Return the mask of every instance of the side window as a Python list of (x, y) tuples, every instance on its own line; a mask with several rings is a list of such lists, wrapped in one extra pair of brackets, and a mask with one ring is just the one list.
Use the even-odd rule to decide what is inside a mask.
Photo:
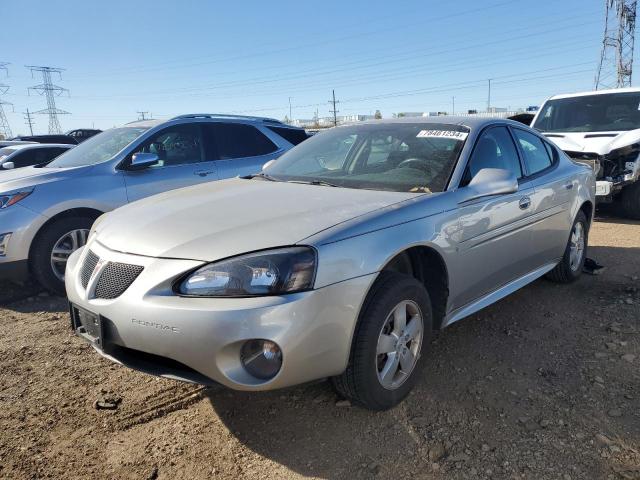
[(159, 156), (159, 162), (151, 167), (153, 168), (202, 162), (202, 141), (200, 128), (199, 124), (193, 123), (173, 126), (159, 132), (145, 142), (135, 153), (153, 153)]
[(28, 149), (24, 151), (16, 153), (16, 154), (8, 160), (14, 163), (15, 168), (25, 167), (37, 164), (36, 153), (38, 149)]
[(506, 127), (494, 127), (484, 132), (477, 141), (463, 179), (461, 186), (467, 185), (480, 170), (487, 168), (496, 168), (509, 170), (515, 174), (517, 178), (522, 178), (522, 171), (516, 147)]
[(205, 125), (205, 129), (209, 146), (208, 151), (215, 150), (215, 154), (208, 153), (208, 157), (223, 160), (259, 156), (268, 154), (275, 151), (279, 148), (262, 133), (256, 128), (252, 126), (238, 123), (210, 123)]
[(39, 158), (38, 163), (48, 162), (52, 160), (63, 153), (67, 149), (59, 148), (46, 148), (44, 149), (39, 149), (41, 152), (41, 158)]
[(267, 128), (276, 133), (292, 144), (297, 145), (309, 137), (303, 129), (292, 128), (282, 127), (268, 126)]
[(553, 156), (545, 142), (535, 135), (520, 129), (513, 129), (515, 135), (519, 143), (524, 154), (525, 161), (528, 167), (529, 175), (532, 175), (546, 169), (552, 165)]

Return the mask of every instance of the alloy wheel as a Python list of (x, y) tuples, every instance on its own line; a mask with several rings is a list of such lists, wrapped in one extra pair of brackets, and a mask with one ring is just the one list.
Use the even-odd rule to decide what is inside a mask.
[(51, 266), (54, 274), (60, 281), (64, 281), (64, 275), (67, 262), (70, 255), (79, 248), (86, 244), (89, 233), (89, 229), (76, 229), (66, 233), (57, 240), (52, 250), (50, 258)]
[(575, 272), (581, 267), (583, 254), (585, 249), (585, 233), (584, 226), (581, 222), (577, 222), (572, 229), (570, 240), (570, 252), (569, 261), (571, 270)]
[(396, 305), (388, 315), (380, 332), (377, 344), (376, 359), (377, 374), (380, 385), (389, 390), (394, 390), (401, 386), (410, 376), (420, 356), (424, 328), (422, 314), (418, 305), (412, 301), (402, 301)]

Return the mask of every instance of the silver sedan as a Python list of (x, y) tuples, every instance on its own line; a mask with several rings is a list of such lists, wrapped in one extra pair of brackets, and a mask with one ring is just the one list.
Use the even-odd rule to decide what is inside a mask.
[(219, 383), (239, 390), (268, 390), (329, 377), (340, 394), (365, 407), (377, 410), (392, 408), (409, 393), (427, 356), (432, 333), (476, 312), (542, 276), (561, 282), (575, 281), (581, 274), (594, 207), (594, 174), (590, 168), (573, 162), (560, 150), (530, 128), (506, 120), (440, 117), (374, 122), (334, 128), (303, 142), (255, 175), (171, 191), (131, 204), (97, 219), (86, 246), (72, 255), (67, 265), (66, 286), (74, 329), (106, 358), (148, 373), (202, 384)]

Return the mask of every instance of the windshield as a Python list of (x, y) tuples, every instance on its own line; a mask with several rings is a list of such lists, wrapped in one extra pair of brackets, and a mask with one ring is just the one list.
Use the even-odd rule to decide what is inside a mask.
[(640, 128), (640, 92), (625, 92), (621, 93), (601, 94), (549, 100), (545, 103), (533, 127), (544, 132), (587, 132), (624, 131)]
[(403, 192), (438, 192), (444, 190), (469, 131), (466, 127), (456, 125), (424, 123), (420, 124), (398, 123), (394, 124), (372, 124), (334, 128), (314, 136), (286, 153), (264, 171), (275, 180), (325, 183), (348, 188), (384, 190)]
[(112, 158), (125, 147), (145, 132), (149, 128), (135, 127), (122, 127), (108, 130), (90, 138), (77, 146), (68, 150), (47, 165), (47, 168), (62, 168), (92, 165), (106, 161)]

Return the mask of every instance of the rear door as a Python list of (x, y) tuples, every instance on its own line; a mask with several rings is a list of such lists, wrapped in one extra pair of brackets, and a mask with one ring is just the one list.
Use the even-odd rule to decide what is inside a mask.
[(529, 254), (530, 244), (530, 228), (533, 217), (530, 206), (533, 187), (523, 182), (524, 172), (519, 154), (510, 132), (506, 126), (495, 126), (487, 129), (479, 136), (471, 156), (463, 179), (460, 185), (461, 191), (479, 171), (485, 168), (497, 168), (506, 169), (514, 173), (521, 183), (518, 192), (481, 198), (460, 204), (458, 210), (460, 232), (457, 247), (458, 254), (453, 257), (451, 277), (456, 279), (456, 295), (452, 300), (452, 308), (457, 309), (487, 294), (524, 275), (533, 269)]
[(131, 160), (130, 154), (121, 168), (125, 181), (129, 202), (137, 200), (154, 194), (199, 183), (218, 179), (216, 163), (212, 158), (206, 158), (201, 123), (189, 123), (170, 126), (154, 134), (151, 138), (144, 141), (133, 153), (143, 152), (157, 154), (160, 160), (154, 165), (142, 170), (129, 170), (127, 167)]
[(536, 266), (542, 266), (558, 259), (563, 255), (571, 228), (573, 220), (569, 215), (573, 191), (577, 186), (571, 174), (563, 175), (558, 174), (558, 166), (559, 154), (556, 148), (545, 140), (531, 132), (518, 128), (511, 128), (524, 160), (526, 180), (533, 188), (531, 208), (536, 220), (536, 227), (531, 230), (532, 252)]
[(208, 155), (217, 158), (217, 166), (220, 178), (229, 178), (257, 173), (261, 171), (263, 165), (270, 160), (280, 155), (285, 150), (280, 148), (255, 126), (240, 123), (226, 122), (212, 122), (204, 124)]

